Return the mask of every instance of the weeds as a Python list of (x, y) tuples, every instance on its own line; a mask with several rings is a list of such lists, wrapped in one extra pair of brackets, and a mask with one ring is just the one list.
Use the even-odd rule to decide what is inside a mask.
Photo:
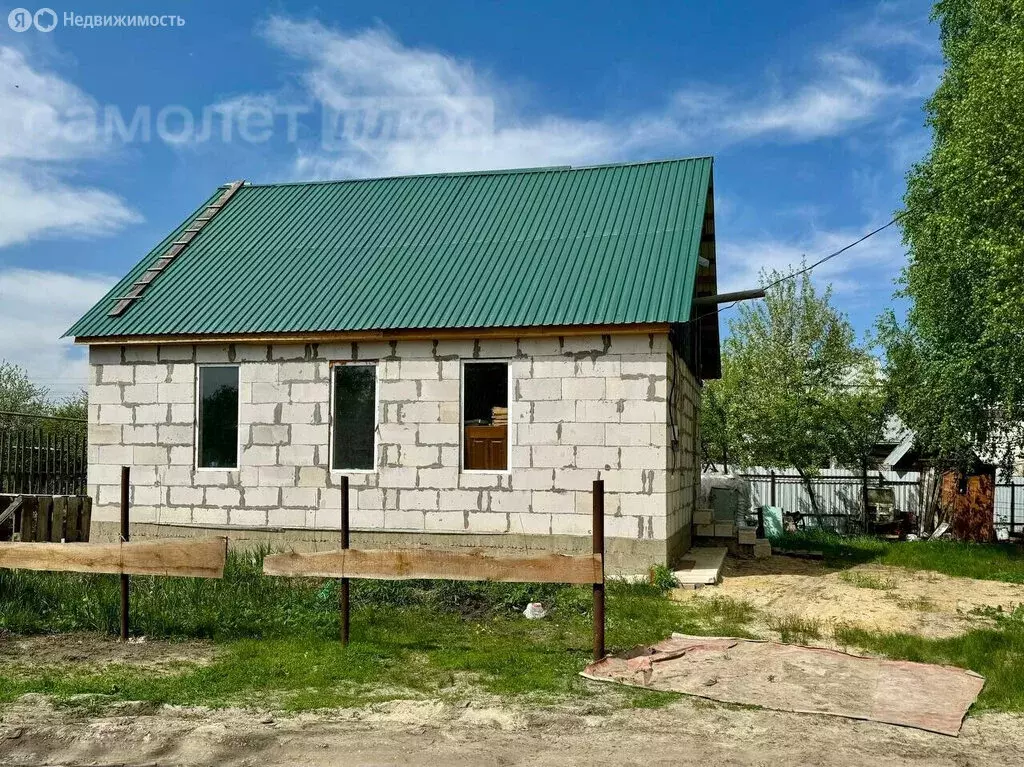
[(897, 588), (898, 584), (894, 578), (882, 578), (873, 574), (856, 571), (844, 571), (839, 574), (840, 579), (856, 587), (877, 590), (893, 590)]
[(785, 643), (808, 644), (822, 637), (822, 625), (820, 620), (810, 619), (790, 615), (788, 616), (769, 616), (767, 622), (769, 629), (780, 634), (781, 641)]

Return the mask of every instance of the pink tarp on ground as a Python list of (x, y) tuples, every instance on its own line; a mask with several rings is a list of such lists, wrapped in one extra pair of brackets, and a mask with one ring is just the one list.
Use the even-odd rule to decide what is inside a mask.
[(586, 667), (583, 677), (693, 695), (725, 702), (753, 705), (776, 710), (844, 716), (917, 728), (957, 737), (964, 717), (983, 687), (984, 678), (972, 671), (952, 667), (863, 657), (827, 649), (730, 638), (698, 637), (676, 634), (652, 647), (635, 649), (622, 658), (610, 657)]

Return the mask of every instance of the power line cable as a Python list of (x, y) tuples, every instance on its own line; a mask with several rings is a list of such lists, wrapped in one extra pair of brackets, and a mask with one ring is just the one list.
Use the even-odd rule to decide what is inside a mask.
[[(883, 231), (896, 223), (906, 215), (905, 211), (897, 214), (889, 221), (839, 249), (825, 256), (811, 264), (782, 277), (762, 287), (767, 290), (788, 280), (809, 272), (818, 266), (848, 251), (861, 243)], [(741, 301), (734, 301), (728, 304), (720, 306), (714, 310), (700, 315), (686, 322), (694, 322), (703, 318), (723, 312), (736, 306)]]

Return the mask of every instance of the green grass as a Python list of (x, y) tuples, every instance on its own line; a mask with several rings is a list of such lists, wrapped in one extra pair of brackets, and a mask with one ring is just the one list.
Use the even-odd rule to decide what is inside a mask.
[(992, 627), (975, 629), (957, 637), (941, 639), (930, 639), (914, 635), (898, 633), (886, 634), (869, 632), (849, 627), (836, 627), (834, 636), (838, 643), (897, 659), (951, 665), (973, 670), (987, 678), (974, 710), (1024, 711), (1024, 606), (1018, 606), (1013, 613), (991, 612), (996, 622)]
[[(261, 555), (230, 554), (224, 580), (132, 577), (132, 633), (171, 639), (213, 639), (218, 650), (212, 662), (159, 671), (131, 665), (0, 667), (0, 703), (37, 691), (68, 702), (84, 695), (185, 705), (263, 704), (290, 710), (356, 705), (418, 695), (445, 698), (456, 685), (503, 696), (545, 701), (610, 694), (577, 676), (589, 661), (592, 647), (591, 589), (585, 587), (488, 583), (353, 581), (353, 643), (345, 649), (338, 642), (337, 588), (333, 580), (268, 578), (261, 574)], [(22, 634), (87, 631), (117, 633), (119, 595), (116, 577), (0, 570), (0, 629)], [(607, 588), (607, 645), (613, 651), (660, 640), (675, 631), (697, 634), (721, 633), (723, 628), (741, 630), (752, 612), (728, 600), (699, 605), (674, 603), (657, 586), (612, 581)], [(644, 691), (617, 692), (628, 706), (658, 706), (673, 697)], [(526, 621), (519, 613), (528, 601), (543, 601), (550, 609), (550, 619)]]
[(768, 616), (767, 623), (770, 629), (779, 633), (781, 641), (785, 643), (808, 644), (822, 637), (822, 628), (821, 621), (793, 616)]
[(772, 541), (773, 545), (779, 548), (807, 551), (814, 550), (823, 552), (826, 565), (843, 568), (865, 563), (875, 563), (917, 570), (932, 571), (949, 575), (1024, 584), (1024, 549), (1013, 544), (979, 544), (944, 540), (904, 542), (886, 541), (866, 536), (845, 537), (821, 531), (808, 531), (783, 536)]
[(857, 571), (844, 571), (839, 574), (840, 579), (856, 587), (877, 590), (893, 590), (897, 588), (898, 584), (894, 578), (882, 578), (874, 574)]

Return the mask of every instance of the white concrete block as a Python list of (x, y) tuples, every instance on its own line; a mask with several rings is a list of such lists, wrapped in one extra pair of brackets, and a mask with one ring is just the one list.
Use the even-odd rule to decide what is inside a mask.
[(290, 400), (281, 400), (296, 403), (301, 402), (327, 404), (330, 400), (330, 394), (328, 382), (325, 380), (321, 382), (312, 383), (308, 382), (304, 383), (293, 383), (288, 385), (290, 393)]
[(131, 345), (124, 347), (123, 357), (126, 364), (139, 363), (156, 363), (158, 360), (157, 353), (158, 347), (155, 345)]
[(393, 381), (383, 380), (378, 383), (378, 390), (380, 401), (415, 401), (419, 398), (416, 382), (412, 380), (397, 380)]
[(647, 424), (634, 424), (604, 424), (605, 441), (608, 446), (651, 446), (651, 426)]
[(199, 487), (183, 486), (169, 487), (169, 501), (170, 505), (188, 506), (203, 505), (204, 488)]
[(244, 527), (267, 527), (268, 512), (264, 510), (245, 508), (247, 509), (229, 509), (229, 524)]
[(439, 506), (442, 511), (456, 511), (460, 512), (469, 511), (476, 511), (480, 510), (483, 499), (482, 491), (474, 490), (446, 490), (440, 493)]
[(503, 491), (493, 490), (489, 494), (489, 510), (493, 512), (515, 512), (520, 513), (529, 512), (532, 492), (515, 490), (507, 490)]
[(260, 466), (258, 469), (258, 482), (260, 486), (267, 487), (284, 487), (295, 486), (297, 479), (296, 475), (297, 473), (296, 468), (291, 466)]
[(285, 425), (276, 425), (256, 424), (251, 427), (251, 442), (255, 445), (283, 445), (289, 443), (289, 426)]
[(605, 446), (605, 425), (599, 424), (568, 422), (561, 424), (559, 443), (563, 445), (580, 446)]
[(384, 525), (386, 530), (424, 530), (424, 515), (422, 511), (408, 510), (393, 510), (389, 509), (384, 511)]
[(194, 387), (190, 384), (158, 384), (155, 401), (162, 404), (175, 403), (185, 404), (194, 402), (195, 394)]
[[(516, 514), (478, 512), (469, 514), (469, 532), (482, 533), (504, 533), (509, 531), (512, 526), (511, 519), (520, 515)], [(528, 516), (527, 511), (523, 514)]]
[(241, 499), (239, 489), (231, 487), (207, 487), (205, 491), (205, 503), (207, 506), (228, 507), (236, 507), (241, 505)]
[[(129, 383), (135, 383), (136, 365), (109, 364), (95, 367), (99, 372), (98, 382), (104, 384)], [(142, 370), (146, 369), (150, 366), (138, 366)], [(152, 366), (154, 370), (158, 366)]]
[(461, 511), (427, 511), (424, 516), (424, 526), (426, 531), (439, 532), (463, 532), (465, 528), (465, 514)]
[(119, 365), (122, 360), (121, 347), (116, 345), (98, 345), (94, 344), (89, 346), (89, 361), (90, 365)]
[(515, 429), (515, 444), (522, 445), (555, 445), (558, 441), (558, 434), (557, 425), (552, 423), (544, 424), (518, 424)]
[(517, 381), (515, 388), (517, 396), (517, 401), (532, 400), (560, 400), (563, 396), (561, 379), (523, 379)]
[(606, 391), (606, 383), (604, 378), (586, 378), (577, 377), (562, 379), (562, 396), (568, 400), (598, 400), (605, 399)]
[(311, 445), (292, 445), (282, 445), (278, 447), (278, 461), (281, 466), (287, 466), (306, 467), (314, 464), (314, 447)]
[(531, 505), (533, 514), (570, 514), (574, 512), (574, 493), (560, 490), (558, 491), (533, 491), (531, 495)]
[(664, 402), (648, 401), (626, 401), (622, 404), (621, 423), (664, 423), (668, 412)]
[(572, 400), (559, 400), (532, 402), (532, 421), (537, 423), (552, 422), (556, 423), (572, 421), (576, 420), (576, 402)]
[(450, 465), (439, 468), (422, 468), (418, 469), (418, 487), (425, 488), (434, 488), (446, 492), (457, 486), (458, 478), (458, 467)]
[(404, 424), (417, 423), (422, 423), (435, 424), (440, 423), (440, 410), (438, 402), (418, 402), (402, 403), (399, 406), (399, 421)]
[(433, 444), (442, 445), (459, 445), (460, 439), (460, 426), (456, 423), (424, 423), (419, 426), (419, 440), (421, 444), (429, 445)]
[(615, 447), (587, 446), (580, 446), (575, 449), (575, 464), (578, 469), (614, 469), (619, 467), (619, 448)]
[(561, 468), (574, 466), (574, 447), (567, 445), (536, 445), (531, 448), (531, 455), (533, 468)]

